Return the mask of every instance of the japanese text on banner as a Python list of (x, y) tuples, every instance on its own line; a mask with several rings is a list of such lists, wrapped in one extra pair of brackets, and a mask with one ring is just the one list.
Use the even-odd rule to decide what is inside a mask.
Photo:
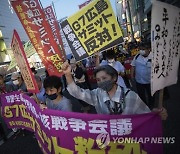
[(180, 13), (179, 9), (171, 5), (157, 1), (153, 3), (152, 12), (152, 33), (152, 47), (153, 57), (152, 61), (151, 82), (151, 93), (153, 94), (158, 90), (162, 89), (167, 86), (178, 83), (177, 82), (177, 77), (179, 61), (180, 53)]
[(40, 57), (47, 70), (50, 75), (54, 75), (61, 76), (62, 74), (61, 66), (64, 60), (58, 46), (53, 38), (53, 34), (49, 24), (46, 20), (44, 11), (42, 10), (38, 1), (39, 0), (35, 0), (27, 1), (20, 0), (18, 1), (13, 1), (11, 2), (13, 7), (17, 14), (22, 24), (32, 43)]
[[(133, 116), (134, 115), (116, 115), (112, 116), (106, 115), (92, 115), (68, 112), (63, 112), (49, 109), (41, 110), (39, 106), (28, 96), (19, 92), (13, 92), (11, 93), (2, 95), (1, 98), (2, 105), (4, 118), (7, 124), (11, 128), (25, 128), (31, 131), (35, 132), (36, 138), (38, 141), (38, 143), (44, 153), (67, 153), (71, 154), (78, 153), (100, 153), (104, 154), (107, 153), (112, 154), (125, 153), (129, 153), (133, 150), (134, 154), (145, 154), (149, 153), (158, 154), (162, 154), (162, 144), (154, 144), (146, 142), (136, 142), (137, 139), (143, 139), (146, 137), (162, 137), (161, 126), (161, 120), (158, 115), (153, 113)], [(101, 148), (101, 143), (99, 139), (103, 138), (107, 135), (107, 148)], [(124, 142), (118, 143), (113, 142), (118, 138), (125, 139), (130, 137), (129, 143)], [(148, 133), (151, 129), (151, 134)], [(103, 142), (104, 145), (104, 139)]]
[(61, 23), (62, 28), (65, 35), (69, 43), (73, 53), (76, 59), (79, 60), (87, 57), (95, 53), (96, 52), (115, 45), (116, 44), (120, 43), (122, 40), (122, 33), (120, 28), (117, 22), (109, 1), (110, 0), (94, 0), (92, 2), (75, 14), (67, 19), (67, 20)]

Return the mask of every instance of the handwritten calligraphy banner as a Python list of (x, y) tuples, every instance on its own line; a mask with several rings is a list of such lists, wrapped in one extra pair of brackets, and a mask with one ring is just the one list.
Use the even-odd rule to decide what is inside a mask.
[[(92, 154), (96, 153), (103, 154), (116, 154), (123, 153), (125, 154), (133, 152), (133, 154), (146, 154), (150, 153), (155, 154), (162, 154), (162, 144), (156, 140), (156, 144), (151, 142), (152, 141), (147, 139), (160, 137), (162, 142), (162, 130), (161, 125), (162, 125), (160, 117), (156, 113), (151, 113), (139, 115), (104, 115), (86, 114), (69, 112), (65, 112), (54, 110), (47, 109), (41, 110), (37, 104), (28, 96), (19, 92), (14, 92), (10, 93), (1, 95), (2, 109), (2, 114), (7, 124), (10, 128), (18, 127), (19, 128), (24, 128), (34, 132), (39, 145), (44, 153), (61, 153), (66, 154), (83, 153)], [(123, 139), (130, 139), (129, 141), (123, 141)]]
[(153, 57), (152, 61), (151, 82), (151, 91), (152, 95), (158, 90), (162, 89), (167, 86), (178, 83), (177, 82), (177, 76), (179, 63), (180, 55), (180, 9), (176, 7), (162, 2), (156, 1), (154, 1), (152, 7), (152, 21), (151, 25), (152, 43), (152, 47)]
[(123, 41), (122, 37), (122, 33), (116, 19), (110, 3), (109, 0), (94, 0), (86, 6), (79, 10), (78, 12), (61, 23), (61, 26), (66, 37), (73, 54), (76, 59), (76, 60), (80, 60), (92, 55), (96, 52), (101, 50), (102, 51), (115, 45), (118, 44)]
[(32, 74), (30, 67), (28, 63), (27, 58), (24, 51), (23, 46), (20, 39), (18, 34), (16, 30), (14, 30), (13, 39), (12, 37), (11, 47), (15, 58), (18, 65), (23, 78), (26, 85), (28, 91), (34, 93), (38, 93), (39, 91), (38, 87), (33, 75)]
[(54, 39), (52, 31), (48, 21), (46, 21), (44, 10), (41, 8), (38, 0), (31, 0), (29, 1), (20, 0), (16, 1), (11, 1), (11, 3), (24, 28), (30, 40), (37, 52), (47, 70), (50, 75), (54, 75), (61, 76), (62, 72), (61, 67), (64, 60), (63, 55), (63, 51), (61, 51), (56, 42)]
[[(30, 41), (26, 42), (24, 45), (24, 49), (26, 57), (28, 58), (34, 54), (36, 53), (36, 51)], [(11, 63), (10, 63), (7, 71), (13, 68), (17, 65), (17, 63), (15, 59), (14, 55), (12, 55)]]

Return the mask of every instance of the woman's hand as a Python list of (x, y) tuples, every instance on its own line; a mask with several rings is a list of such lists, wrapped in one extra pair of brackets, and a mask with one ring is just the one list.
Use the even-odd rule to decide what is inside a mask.
[(40, 109), (42, 110), (47, 109), (47, 106), (43, 104), (40, 104)]
[(155, 108), (151, 111), (155, 112), (159, 112), (159, 114), (162, 120), (166, 120), (168, 116), (167, 111), (165, 108), (157, 109), (159, 108)]

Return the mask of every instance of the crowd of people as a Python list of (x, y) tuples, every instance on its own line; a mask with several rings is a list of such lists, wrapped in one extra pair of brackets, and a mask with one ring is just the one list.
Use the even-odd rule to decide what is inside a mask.
[[(33, 97), (31, 93), (28, 93), (25, 83), (20, 73), (20, 72), (12, 74), (10, 83), (5, 83), (2, 75), (0, 75), (0, 93), (7, 93), (13, 91), (20, 91), (32, 97), (40, 105), (41, 109), (49, 109), (73, 112), (105, 114), (113, 115), (111, 114), (138, 114), (152, 112), (159, 112), (159, 114), (164, 121), (167, 117), (167, 113), (165, 108), (159, 109), (155, 108), (154, 97), (151, 96), (150, 91), (151, 58), (150, 43), (142, 43), (138, 44), (131, 44), (125, 48), (126, 44), (121, 46), (116, 51), (114, 47), (101, 53), (98, 53), (82, 62), (77, 62), (73, 57), (62, 65), (62, 69), (64, 74), (61, 78), (56, 76), (49, 76), (48, 73), (45, 79), (43, 79), (37, 75), (37, 71), (33, 68), (32, 70), (40, 92), (36, 94), (36, 98)], [(135, 81), (137, 90), (137, 93), (132, 90), (130, 85), (126, 81), (126, 71), (123, 65), (125, 61), (118, 61), (120, 53), (128, 57), (132, 56), (131, 50), (138, 48), (138, 53), (134, 55), (131, 64), (131, 79)], [(94, 78), (96, 79), (96, 83), (91, 83), (89, 79), (87, 68), (91, 66), (94, 68)], [(2, 125), (0, 131), (3, 133)]]

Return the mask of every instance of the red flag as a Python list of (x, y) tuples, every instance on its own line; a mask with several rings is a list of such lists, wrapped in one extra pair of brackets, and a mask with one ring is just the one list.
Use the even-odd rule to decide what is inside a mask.
[(40, 57), (47, 70), (50, 75), (54, 75), (61, 76), (62, 72), (61, 67), (64, 60), (63, 56), (56, 42), (53, 38), (53, 34), (50, 26), (48, 22), (45, 18), (45, 14), (40, 5), (38, 1), (38, 0), (25, 1), (23, 0), (20, 0), (16, 1), (11, 1), (13, 7), (23, 26), (32, 43)]
[(57, 20), (56, 19), (52, 6), (49, 6), (44, 9), (44, 10), (46, 18), (47, 22), (48, 21), (52, 31), (54, 39), (58, 45), (60, 49), (62, 54), (63, 54), (64, 58), (66, 57), (65, 52), (63, 46), (63, 44), (60, 33), (60, 28)]
[(31, 70), (29, 64), (27, 60), (27, 57), (26, 57), (24, 49), (19, 36), (17, 32), (16, 31), (15, 29), (14, 32), (12, 40), (11, 46), (13, 53), (18, 65), (20, 70), (25, 83), (28, 91), (34, 93), (38, 93), (39, 91), (38, 87)]
[(90, 3), (92, 0), (87, 0), (87, 1), (79, 5), (79, 9), (80, 9)]

